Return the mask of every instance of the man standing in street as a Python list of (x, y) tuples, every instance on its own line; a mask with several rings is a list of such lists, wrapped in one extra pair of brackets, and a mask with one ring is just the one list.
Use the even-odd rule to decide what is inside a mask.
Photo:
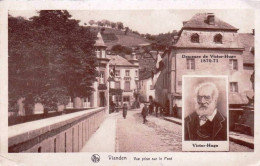
[(127, 111), (127, 105), (126, 102), (123, 106), (123, 115), (124, 119), (126, 119)]
[(148, 108), (146, 103), (143, 108), (141, 113), (143, 117), (143, 124), (147, 121), (146, 118), (146, 117), (148, 113)]

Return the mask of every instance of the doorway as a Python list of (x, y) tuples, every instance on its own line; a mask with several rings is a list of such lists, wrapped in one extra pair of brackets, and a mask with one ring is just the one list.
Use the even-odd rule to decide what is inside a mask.
[(100, 101), (100, 107), (104, 107), (106, 105), (105, 102), (106, 104), (105, 96), (105, 92), (101, 92), (99, 93)]

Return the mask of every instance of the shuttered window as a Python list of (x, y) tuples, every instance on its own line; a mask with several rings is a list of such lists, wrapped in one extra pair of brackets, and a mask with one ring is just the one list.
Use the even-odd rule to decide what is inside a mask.
[(236, 82), (230, 82), (230, 91), (233, 92), (238, 92), (238, 83)]
[(123, 102), (129, 102), (130, 101), (130, 97), (128, 96), (123, 96)]
[(116, 89), (120, 89), (120, 82), (118, 81), (115, 82), (115, 87)]
[(189, 70), (195, 70), (195, 59), (186, 59), (186, 63), (188, 71)]
[(130, 81), (125, 81), (125, 89), (124, 87), (125, 91), (130, 91)]
[(237, 59), (230, 59), (229, 62), (229, 66), (230, 70), (238, 70), (238, 63)]
[(100, 84), (104, 84), (105, 82), (105, 72), (104, 71), (100, 71)]
[(120, 77), (120, 70), (116, 70), (115, 72), (115, 76), (118, 77)]
[(125, 76), (130, 76), (130, 71), (128, 70), (125, 71)]

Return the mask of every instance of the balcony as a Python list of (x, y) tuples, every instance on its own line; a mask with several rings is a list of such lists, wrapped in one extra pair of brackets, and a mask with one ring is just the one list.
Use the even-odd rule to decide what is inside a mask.
[(124, 89), (124, 92), (133, 92), (133, 90), (129, 89)]
[(125, 77), (124, 78), (125, 81), (130, 81), (131, 79), (131, 77), (129, 76), (127, 76)]

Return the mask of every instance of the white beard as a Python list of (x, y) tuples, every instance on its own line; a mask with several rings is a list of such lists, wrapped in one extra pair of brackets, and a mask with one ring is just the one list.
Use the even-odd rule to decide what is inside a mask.
[(196, 112), (199, 116), (205, 115), (208, 116), (212, 115), (212, 114), (214, 111), (216, 107), (216, 102), (212, 101), (210, 104), (201, 106), (201, 105), (196, 102), (195, 108)]

